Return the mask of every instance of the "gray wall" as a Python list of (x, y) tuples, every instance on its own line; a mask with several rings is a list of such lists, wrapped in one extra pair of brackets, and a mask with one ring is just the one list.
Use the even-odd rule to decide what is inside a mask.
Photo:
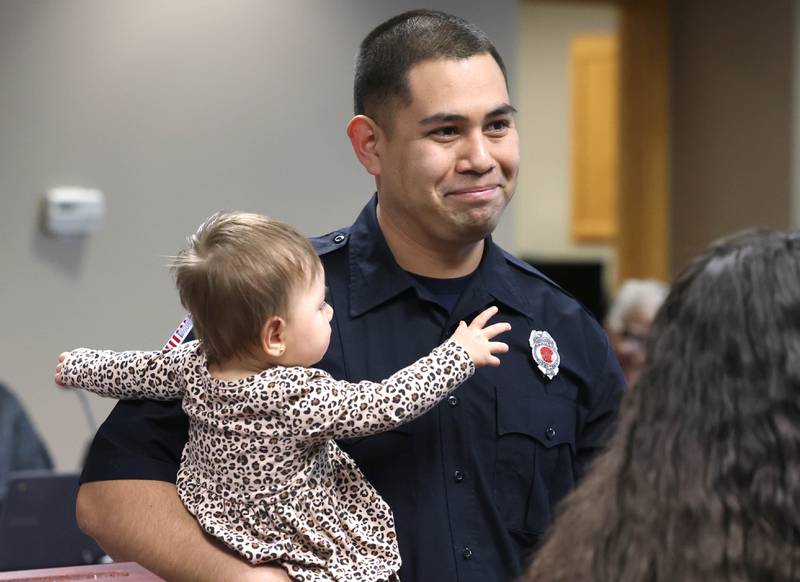
[(672, 4), (673, 169), (672, 258), (673, 270), (679, 270), (713, 239), (750, 226), (789, 227), (791, 222), (792, 192), (792, 92), (795, 0), (756, 2), (748, 0), (674, 0)]
[[(0, 4), (0, 304), (0, 377), (22, 398), (62, 470), (78, 467), (89, 433), (76, 395), (58, 391), (51, 380), (57, 353), (81, 345), (112, 348), (158, 349), (183, 315), (164, 263), (203, 218), (221, 208), (257, 211), (294, 223), (304, 234), (319, 234), (350, 223), (374, 187), (352, 154), (344, 130), (351, 113), (352, 63), (359, 40), (376, 24), (391, 15), (419, 5), (412, 1), (246, 0), (3, 0)], [(84, 240), (63, 241), (42, 235), (38, 223), (39, 201), (46, 190), (61, 184), (99, 188), (107, 195), (108, 213), (103, 230)], [(461, 2), (453, 0), (429, 2), (429, 6), (455, 12), (484, 28), (495, 41), (513, 73), (516, 66), (517, 0)], [(102, 419), (114, 402), (92, 398), (94, 413)], [(499, 230), (500, 242), (512, 248), (511, 218)]]

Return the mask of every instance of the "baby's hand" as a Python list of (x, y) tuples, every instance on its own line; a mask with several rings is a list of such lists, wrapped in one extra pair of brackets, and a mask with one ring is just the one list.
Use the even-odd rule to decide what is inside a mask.
[(489, 341), (499, 334), (511, 330), (511, 325), (506, 322), (496, 323), (484, 328), (490, 318), (498, 312), (498, 308), (493, 306), (488, 308), (474, 318), (468, 326), (463, 320), (451, 338), (464, 347), (469, 354), (476, 367), (487, 366), (500, 366), (500, 360), (494, 354), (506, 353), (509, 349), (508, 345), (502, 342)]
[(55, 382), (61, 386), (65, 386), (63, 379), (63, 363), (67, 356), (68, 356), (69, 352), (62, 352), (58, 358), (58, 363), (56, 367), (55, 376)]

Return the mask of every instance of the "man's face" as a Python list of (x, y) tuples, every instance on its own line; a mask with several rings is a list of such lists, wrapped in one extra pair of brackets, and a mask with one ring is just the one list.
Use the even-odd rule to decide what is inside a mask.
[(377, 179), (380, 221), (389, 220), (407, 236), (430, 248), (452, 247), (477, 242), (492, 232), (515, 189), (519, 159), (518, 136), (503, 73), (489, 53), (461, 60), (443, 59), (420, 62), (409, 70), (408, 77), (412, 100), (409, 106), (395, 105), (387, 112), (387, 127), (377, 145), (381, 165)]

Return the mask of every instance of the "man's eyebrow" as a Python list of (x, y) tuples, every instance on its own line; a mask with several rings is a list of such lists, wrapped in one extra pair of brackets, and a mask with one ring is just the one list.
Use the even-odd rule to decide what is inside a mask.
[[(463, 115), (452, 113), (440, 112), (427, 117), (419, 121), (419, 125), (428, 125), (436, 123), (449, 123), (462, 122), (467, 120), (467, 117)], [(489, 112), (485, 117), (487, 118), (505, 115), (512, 115), (518, 112), (511, 104), (505, 104)]]
[(506, 104), (502, 106), (497, 108), (489, 113), (486, 117), (492, 117), (506, 115), (513, 115), (517, 113), (516, 108), (509, 104)]
[(442, 112), (430, 116), (423, 119), (419, 121), (419, 125), (427, 125), (435, 123), (462, 122), (468, 119), (464, 116), (459, 114), (446, 113)]

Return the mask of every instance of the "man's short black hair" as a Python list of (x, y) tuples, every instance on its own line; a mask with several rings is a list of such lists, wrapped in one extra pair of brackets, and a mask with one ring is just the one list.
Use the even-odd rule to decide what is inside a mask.
[(439, 11), (420, 9), (403, 13), (384, 22), (371, 31), (361, 43), (356, 61), (354, 89), (354, 109), (356, 115), (367, 115), (377, 120), (388, 104), (395, 99), (406, 105), (412, 101), (408, 82), (408, 71), (414, 65), (423, 61), (435, 59), (465, 59), (479, 54), (488, 53), (494, 58), (507, 81), (505, 66), (501, 57), (487, 35), (476, 26), (458, 17)]

